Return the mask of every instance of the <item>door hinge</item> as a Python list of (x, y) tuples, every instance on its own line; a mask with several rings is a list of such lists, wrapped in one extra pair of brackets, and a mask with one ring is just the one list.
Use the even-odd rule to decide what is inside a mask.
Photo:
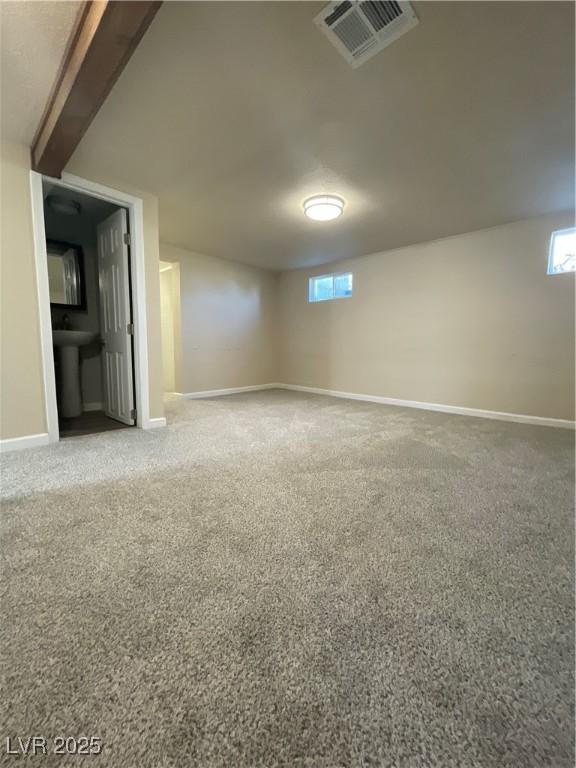
[(131, 237), (129, 233), (124, 233), (123, 238), (125, 244), (129, 246), (131, 245)]
[(130, 418), (136, 420), (137, 415), (137, 411), (135, 408), (130, 410)]
[(128, 323), (127, 326), (127, 333), (130, 335), (134, 335), (134, 324), (132, 323)]

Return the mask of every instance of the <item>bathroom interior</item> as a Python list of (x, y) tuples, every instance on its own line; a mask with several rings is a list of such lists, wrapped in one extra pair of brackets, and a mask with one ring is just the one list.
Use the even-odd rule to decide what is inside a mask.
[[(105, 358), (106, 345), (113, 347), (115, 339), (103, 317), (106, 312), (114, 324), (115, 316), (130, 321), (121, 328), (130, 327), (131, 338), (121, 338), (125, 355), (129, 352), (127, 365), (132, 366), (133, 327), (132, 323), (129, 258), (127, 244), (114, 256), (123, 260), (126, 279), (117, 283), (118, 263), (113, 268), (112, 280), (107, 280), (103, 265), (102, 242), (108, 222), (121, 215), (126, 227), (128, 218), (124, 209), (106, 201), (70, 190), (45, 180), (43, 186), (45, 231), (46, 236), (51, 317), (59, 428), (61, 438), (79, 436), (129, 427), (135, 422), (135, 396), (133, 375), (122, 377), (109, 358), (119, 357), (117, 351)], [(123, 388), (131, 388), (128, 411), (113, 406)], [(107, 289), (112, 293), (113, 299), (106, 295)]]

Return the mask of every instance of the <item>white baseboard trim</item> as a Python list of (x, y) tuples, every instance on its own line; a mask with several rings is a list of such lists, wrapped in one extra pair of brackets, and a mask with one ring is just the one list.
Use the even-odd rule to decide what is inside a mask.
[(96, 411), (103, 410), (103, 403), (101, 402), (93, 402), (91, 403), (84, 403), (83, 406), (83, 411), (86, 412)]
[(281, 388), (284, 386), (276, 383), (270, 383), (268, 384), (254, 385), (248, 386), (205, 391), (186, 393), (172, 393), (184, 399), (201, 399), (235, 394), (247, 392)]
[(165, 417), (157, 417), (153, 418), (149, 418), (143, 427), (145, 429), (153, 429), (165, 427), (167, 423)]
[(40, 433), (19, 437), (0, 440), (0, 452), (3, 453), (11, 451), (27, 449), (47, 445), (50, 441), (48, 433)]
[(472, 408), (391, 398), (381, 396), (351, 393), (290, 384), (276, 384), (278, 388), (335, 397), (425, 410), (503, 421), (570, 429), (575, 429), (576, 422), (568, 420), (478, 409)]

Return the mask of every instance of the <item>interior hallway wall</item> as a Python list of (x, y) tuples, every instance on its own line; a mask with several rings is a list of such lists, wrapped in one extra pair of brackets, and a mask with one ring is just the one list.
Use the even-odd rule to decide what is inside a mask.
[(25, 145), (2, 142), (0, 158), (0, 218), (1, 276), (0, 299), (1, 306), (0, 323), (0, 438), (5, 439), (46, 433), (47, 427), (44, 392), (41, 345), (32, 223), (30, 184), (30, 149)]
[(181, 342), (181, 378), (179, 391), (186, 393), (273, 383), (278, 380), (277, 275), (269, 271), (221, 259), (198, 254), (166, 244), (160, 243), (161, 261), (178, 263), (180, 268)]
[[(546, 272), (550, 234), (554, 230), (573, 226), (574, 216), (568, 213), (533, 219), (306, 270), (283, 272), (280, 278), (281, 333), (281, 382), (326, 389), (439, 404), (574, 420), (574, 274), (548, 276)], [(313, 304), (307, 303), (309, 276), (348, 270), (354, 273), (353, 297)]]

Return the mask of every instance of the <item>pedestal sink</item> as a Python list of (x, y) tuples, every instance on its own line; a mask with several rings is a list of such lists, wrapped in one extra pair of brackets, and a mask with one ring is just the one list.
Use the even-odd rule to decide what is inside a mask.
[(91, 343), (97, 338), (98, 334), (93, 332), (73, 330), (53, 330), (53, 345), (58, 348), (60, 367), (60, 400), (59, 415), (65, 417), (79, 416), (82, 412), (82, 400), (80, 382), (79, 348)]

